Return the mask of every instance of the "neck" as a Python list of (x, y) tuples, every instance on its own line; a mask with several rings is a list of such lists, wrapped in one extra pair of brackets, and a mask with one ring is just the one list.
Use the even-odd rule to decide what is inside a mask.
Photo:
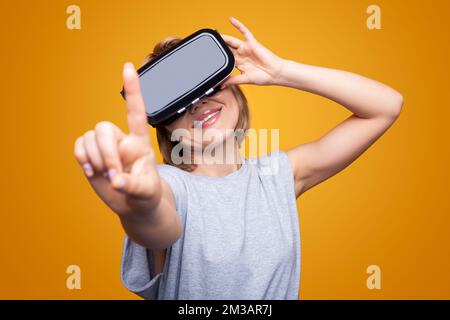
[[(193, 174), (206, 176), (219, 177), (228, 175), (236, 171), (241, 167), (242, 163), (239, 150), (239, 146), (236, 140), (237, 139), (233, 139), (233, 147), (226, 151), (225, 144), (226, 143), (216, 146), (214, 150), (216, 155), (217, 155), (219, 151), (223, 155), (223, 159), (221, 158), (214, 157), (214, 153), (211, 157), (206, 156), (204, 152), (203, 153), (202, 161), (198, 162), (196, 169), (192, 171)], [(223, 160), (218, 162), (211, 159), (219, 160)]]

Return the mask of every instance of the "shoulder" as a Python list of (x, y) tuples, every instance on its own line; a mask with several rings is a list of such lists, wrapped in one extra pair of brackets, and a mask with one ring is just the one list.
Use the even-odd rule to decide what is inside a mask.
[(255, 168), (260, 180), (264, 183), (269, 183), (275, 185), (278, 189), (282, 188), (288, 190), (290, 194), (295, 183), (293, 170), (290, 161), (286, 152), (281, 150), (272, 152), (260, 157), (247, 159), (249, 165)]
[(182, 179), (186, 173), (186, 172), (179, 168), (171, 165), (165, 164), (157, 164), (157, 170), (161, 177), (167, 176), (168, 177), (176, 177)]
[(250, 158), (247, 160), (249, 164), (255, 166), (258, 171), (259, 175), (274, 176), (284, 176), (289, 178), (293, 173), (291, 165), (288, 156), (285, 151), (278, 150), (257, 158)]
[(157, 170), (161, 178), (163, 178), (165, 181), (171, 185), (174, 184), (185, 184), (186, 182), (188, 173), (181, 169), (177, 167), (171, 165), (163, 164), (157, 164)]
[(284, 191), (288, 198), (296, 198), (295, 193), (295, 183), (293, 170), (287, 154), (285, 151), (279, 150), (280, 151), (275, 151), (260, 157), (248, 159), (250, 166), (254, 166), (254, 167), (259, 179), (263, 185), (277, 193)]
[(188, 173), (177, 167), (171, 165), (163, 164), (157, 164), (157, 169), (160, 176), (164, 182), (168, 184), (173, 194), (176, 204), (177, 209), (180, 210), (184, 208), (186, 203), (187, 191), (187, 177)]

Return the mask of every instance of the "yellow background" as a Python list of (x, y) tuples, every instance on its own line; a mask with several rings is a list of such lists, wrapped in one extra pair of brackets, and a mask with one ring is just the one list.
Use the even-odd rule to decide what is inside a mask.
[[(450, 298), (450, 214), (448, 198), (449, 162), (449, 2), (445, 1), (253, 1), (47, 1), (2, 1), (0, 5), (1, 25), (2, 150), (1, 165), (0, 298), (86, 299), (137, 298), (123, 287), (119, 274), (123, 233), (117, 217), (101, 202), (90, 188), (73, 155), (73, 144), (76, 138), (102, 120), (110, 120), (126, 130), (125, 106), (120, 96), (122, 64), (129, 60), (139, 65), (155, 43), (169, 35), (184, 37), (201, 27), (213, 27), (224, 33), (240, 36), (226, 18), (231, 14), (245, 23), (259, 41), (280, 56), (305, 63), (352, 71), (391, 85), (405, 96), (405, 104), (401, 116), (391, 129), (350, 167), (330, 180), (309, 191), (298, 201), (302, 243), (301, 299), (349, 299)], [(279, 128), (282, 150), (319, 137), (348, 116), (348, 110), (325, 98), (287, 88), (248, 86), (242, 87), (250, 102), (253, 128)], [(368, 290), (366, 286), (366, 267), (372, 264), (380, 265), (382, 274), (382, 290)], [(72, 264), (80, 265), (82, 274), (82, 290), (66, 289), (66, 267)], [(382, 30), (368, 30), (366, 26), (366, 7), (375, 3), (381, 7)], [(66, 25), (66, 7), (74, 3), (81, 7), (81, 30), (67, 30)]]

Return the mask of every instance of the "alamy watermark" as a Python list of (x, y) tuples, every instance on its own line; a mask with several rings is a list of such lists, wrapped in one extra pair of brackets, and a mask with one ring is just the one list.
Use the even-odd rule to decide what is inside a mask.
[(66, 273), (70, 275), (66, 278), (66, 285), (67, 289), (72, 290), (80, 290), (81, 288), (81, 268), (77, 265), (69, 265), (66, 269)]
[(66, 9), (66, 13), (70, 15), (66, 18), (66, 27), (70, 30), (80, 30), (81, 28), (81, 10), (79, 6), (75, 5), (69, 5)]
[(371, 4), (373, 5), (368, 6), (366, 12), (369, 15), (366, 21), (366, 25), (369, 30), (379, 30), (382, 28), (381, 25), (381, 8), (377, 5)]
[(369, 265), (366, 270), (367, 274), (369, 274), (369, 276), (366, 281), (366, 285), (369, 290), (380, 289), (381, 289), (381, 268), (377, 265)]
[[(239, 154), (248, 154), (247, 161), (251, 164), (259, 164), (262, 173), (266, 175), (277, 174), (279, 165), (277, 157), (271, 158), (262, 156), (279, 150), (279, 129), (255, 129), (251, 128), (245, 131), (242, 129), (231, 129), (221, 130), (213, 128), (203, 131), (201, 127), (194, 125), (193, 133), (189, 130), (181, 128), (173, 130), (171, 136), (171, 141), (179, 142), (173, 146), (171, 153), (171, 160), (174, 165), (187, 164), (237, 164), (241, 158)], [(269, 138), (270, 140), (270, 149), (269, 146)]]

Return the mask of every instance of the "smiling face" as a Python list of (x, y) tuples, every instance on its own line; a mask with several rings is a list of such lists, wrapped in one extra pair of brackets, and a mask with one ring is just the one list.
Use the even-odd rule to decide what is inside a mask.
[(212, 141), (219, 142), (224, 140), (231, 131), (235, 129), (238, 123), (239, 115), (239, 105), (231, 88), (227, 88), (218, 92), (211, 96), (203, 98), (195, 104), (190, 107), (184, 114), (165, 127), (172, 133), (178, 129), (184, 129), (189, 131), (191, 140), (188, 144), (200, 145), (204, 146)]
[[(238, 85), (232, 85), (227, 88), (216, 93), (210, 97), (206, 97), (198, 102), (188, 110), (178, 119), (166, 126), (156, 127), (156, 131), (158, 144), (165, 163), (175, 166), (187, 171), (195, 170), (196, 164), (174, 164), (171, 157), (172, 151), (175, 144), (171, 139), (171, 133), (177, 129), (183, 129), (188, 130), (192, 138), (194, 130), (193, 126), (197, 118), (201, 113), (211, 109), (214, 111), (219, 106), (220, 112), (214, 115), (210, 115), (211, 119), (205, 120), (205, 115), (199, 118), (202, 122), (202, 130), (203, 136), (212, 129), (217, 130), (223, 133), (228, 129), (237, 129), (245, 132), (249, 128), (250, 122), (250, 115), (247, 100), (244, 94)], [(153, 52), (146, 57), (143, 64), (147, 63), (170, 48), (178, 43), (182, 39), (172, 37), (168, 37), (155, 45)], [(239, 145), (242, 141), (243, 137), (241, 135), (238, 139)]]

